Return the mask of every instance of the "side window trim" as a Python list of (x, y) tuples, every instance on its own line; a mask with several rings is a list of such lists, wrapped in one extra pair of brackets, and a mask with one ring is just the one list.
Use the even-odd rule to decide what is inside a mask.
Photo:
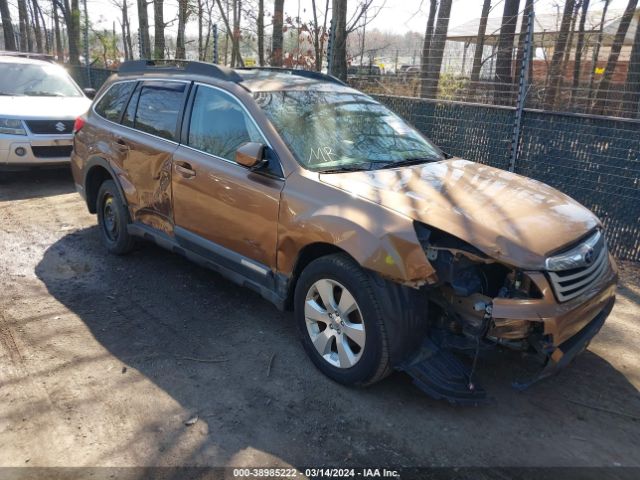
[[(133, 99), (136, 95), (136, 93), (141, 87), (142, 82), (137, 82), (134, 88), (130, 94), (125, 106), (122, 111), (119, 119), (118, 124), (125, 126), (127, 126), (123, 124), (125, 114), (126, 114), (130, 104)], [(136, 103), (136, 107), (133, 116), (135, 121), (135, 116), (137, 109), (137, 103), (139, 96), (135, 99)]]
[[(181, 143), (181, 137), (176, 134), (176, 140), (171, 140), (146, 132), (121, 124), (125, 110), (124, 108), (120, 116), (119, 122), (115, 122), (104, 117), (98, 113), (95, 109), (96, 106), (108, 91), (114, 86), (119, 84), (132, 82), (137, 83), (141, 83), (144, 81), (183, 83), (187, 85), (186, 90), (185, 99), (189, 98), (194, 82), (187, 80), (177, 80), (162, 78), (145, 78), (141, 80), (137, 79), (119, 80), (110, 85), (91, 106), (91, 112), (100, 118), (100, 119), (127, 129), (133, 130), (137, 132), (168, 142), (172, 143), (177, 145)], [(177, 129), (175, 133), (180, 134), (182, 122), (177, 121), (176, 125)], [(181, 115), (187, 102), (183, 100), (182, 107), (180, 111)], [(135, 93), (137, 86), (135, 86), (131, 94)], [(127, 104), (131, 100), (131, 96), (129, 96)]]
[(192, 150), (219, 160), (244, 168), (236, 162), (196, 148), (189, 145), (189, 136), (191, 125), (191, 120), (195, 98), (197, 93), (200, 88), (207, 88), (216, 90), (229, 97), (233, 101), (237, 103), (253, 124), (265, 144), (271, 151), (277, 163), (278, 175), (270, 175), (280, 179), (284, 179), (284, 172), (280, 161), (276, 153), (268, 139), (245, 105), (232, 93), (222, 88), (213, 85), (195, 82), (192, 85), (188, 100), (185, 107), (180, 140), (180, 144), (185, 147)]
[[(128, 83), (137, 83), (137, 80), (121, 80), (113, 83), (92, 103), (91, 107), (91, 111), (100, 118), (109, 122), (114, 123), (120, 124), (126, 106), (120, 114), (118, 123), (108, 119), (96, 111), (96, 106), (100, 104), (100, 103), (109, 91), (117, 85)], [(127, 98), (127, 105), (130, 100), (131, 96), (137, 87), (134, 87), (132, 91)]]

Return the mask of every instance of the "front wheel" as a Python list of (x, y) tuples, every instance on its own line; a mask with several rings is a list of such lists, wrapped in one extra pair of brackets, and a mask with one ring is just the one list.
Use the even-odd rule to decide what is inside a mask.
[(128, 217), (128, 213), (114, 181), (106, 180), (100, 187), (98, 194), (96, 207), (102, 242), (110, 253), (121, 255), (128, 253), (133, 249), (135, 242), (134, 238), (127, 232)]
[(369, 385), (382, 379), (391, 372), (384, 320), (367, 273), (349, 257), (343, 254), (336, 254), (320, 258), (310, 263), (302, 273), (296, 285), (294, 300), (295, 317), (304, 348), (317, 368), (329, 377), (338, 382), (351, 385)]

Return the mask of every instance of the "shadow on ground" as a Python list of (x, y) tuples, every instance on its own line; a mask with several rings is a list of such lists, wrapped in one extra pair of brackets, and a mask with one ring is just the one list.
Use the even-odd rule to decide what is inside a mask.
[(69, 165), (57, 167), (26, 168), (19, 170), (3, 170), (0, 166), (0, 202), (58, 195), (75, 192), (75, 189)]
[[(640, 399), (634, 386), (604, 359), (587, 351), (567, 370), (522, 394), (511, 389), (508, 382), (518, 373), (518, 361), (513, 354), (500, 353), (481, 363), (480, 379), (494, 399), (491, 405), (474, 408), (459, 408), (424, 397), (404, 374), (396, 374), (369, 389), (350, 389), (335, 384), (315, 370), (298, 342), (290, 313), (282, 313), (255, 294), (159, 248), (145, 244), (126, 257), (107, 256), (100, 243), (96, 226), (70, 233), (48, 248), (35, 271), (52, 295), (85, 323), (96, 341), (127, 368), (138, 371), (176, 401), (187, 413), (207, 425), (202, 437), (180, 460), (181, 465), (240, 465), (271, 458), (294, 465), (537, 465), (606, 463), (610, 450), (624, 451), (637, 440), (637, 431), (630, 419), (596, 411), (579, 404), (601, 404), (603, 388), (610, 392), (606, 408), (640, 411)], [(125, 445), (114, 445), (104, 458), (131, 449), (157, 431), (156, 448), (145, 457), (144, 465), (159, 465), (185, 434), (184, 422), (169, 424), (151, 408), (141, 413), (139, 432)], [(122, 384), (136, 396), (136, 384)], [(514, 447), (514, 439), (527, 448)]]

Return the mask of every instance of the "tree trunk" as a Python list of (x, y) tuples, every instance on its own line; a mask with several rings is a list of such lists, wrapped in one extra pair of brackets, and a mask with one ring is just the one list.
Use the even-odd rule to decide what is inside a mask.
[(60, 3), (61, 0), (56, 0), (58, 6), (62, 12), (66, 26), (68, 43), (69, 58), (69, 62), (74, 65), (79, 65), (80, 31), (80, 17), (79, 0), (71, 0), (71, 4), (69, 4), (69, 0), (64, 0), (64, 3)]
[(575, 0), (566, 0), (560, 30), (554, 46), (554, 50), (549, 71), (549, 85), (545, 97), (545, 105), (549, 110), (554, 108), (559, 87), (561, 86), (563, 71), (562, 73), (563, 60), (569, 34), (575, 4)]
[(188, 13), (188, 0), (178, 0), (178, 26), (176, 42), (176, 50), (175, 59), (186, 59), (185, 40), (185, 30)]
[(500, 32), (498, 40), (498, 46), (495, 71), (496, 93), (498, 94), (496, 100), (496, 104), (510, 104), (512, 101), (511, 96), (513, 80), (512, 71), (513, 54), (515, 35), (517, 25), (519, 5), (520, 0), (505, 0)]
[(624, 109), (630, 118), (640, 118), (640, 25), (637, 25), (632, 49), (629, 62), (629, 68), (626, 80), (625, 108)]
[(610, 1), (611, 0), (605, 0), (603, 7), (596, 44), (593, 51), (593, 61), (590, 72), (590, 76), (588, 94), (588, 99), (590, 103), (592, 99), (594, 91), (593, 91), (595, 76), (595, 71), (599, 57), (600, 49), (603, 41), (604, 25), (605, 20)]
[(58, 8), (57, 4), (54, 1), (53, 6), (54, 27), (55, 33), (55, 46), (56, 54), (58, 61), (63, 62), (65, 61), (60, 28), (60, 22)]
[(30, 46), (29, 25), (28, 12), (26, 2), (26, 0), (18, 0), (18, 7), (19, 29), (19, 49), (23, 52), (27, 52), (31, 50)]
[(615, 71), (624, 40), (639, 0), (630, 0), (620, 21), (609, 56), (605, 71), (599, 85), (594, 106), (594, 114), (603, 114), (607, 109), (608, 92), (610, 87), (611, 80)]
[(430, 0), (430, 6), (422, 52), (420, 73), (421, 81), (421, 96), (425, 98), (428, 90), (428, 75), (430, 59), (430, 51), (433, 38), (435, 18), (438, 4), (437, 0)]
[[(274, 0), (274, 7), (273, 24), (272, 43), (271, 66), (281, 67), (283, 63), (283, 20), (284, 0)], [(344, 1), (339, 3), (345, 3), (346, 8), (346, 1)]]
[(2, 20), (4, 39), (5, 50), (12, 51), (16, 51), (17, 49), (15, 39), (15, 35), (11, 18), (9, 6), (7, 0), (0, 0), (0, 19)]
[[(216, 0), (224, 23), (226, 28), (227, 33), (227, 37), (231, 39), (232, 43), (232, 51), (236, 52), (236, 60), (240, 67), (244, 67), (244, 63), (239, 50), (239, 45), (236, 38), (234, 38), (233, 31), (229, 23), (228, 16), (224, 11), (221, 4), (220, 0)], [(226, 62), (226, 44), (225, 46), (225, 64)]]
[[(258, 62), (260, 66), (264, 66), (264, 4), (264, 0), (258, 0), (257, 28), (257, 35), (258, 57)], [(314, 6), (314, 15), (315, 13), (315, 4)]]
[(42, 31), (41, 32), (40, 18), (38, 14), (39, 7), (37, 1), (38, 0), (32, 0), (31, 5), (31, 15), (33, 23), (33, 28), (35, 37), (36, 45), (36, 51), (39, 53), (43, 53)]
[(423, 98), (436, 98), (438, 93), (438, 87), (443, 56), (450, 17), (452, 4), (452, 0), (442, 0), (438, 12), (438, 16), (434, 33), (430, 46), (429, 57), (429, 61), (427, 71), (427, 77), (422, 82), (426, 81), (426, 88), (422, 89), (421, 94)]
[(164, 29), (163, 0), (153, 0), (154, 10), (154, 47), (153, 58), (157, 60), (162, 60), (165, 56), (165, 42)]
[(149, 31), (148, 8), (147, 0), (137, 0), (138, 18), (139, 37), (138, 40), (141, 44), (140, 53), (141, 51), (141, 57), (147, 59), (151, 58), (151, 49)]
[(582, 55), (584, 47), (585, 30), (585, 26), (590, 0), (582, 0), (581, 10), (581, 16), (579, 25), (578, 36), (575, 55), (573, 77), (572, 81), (571, 100), (573, 106), (579, 95), (577, 94), (580, 83), (581, 69)]
[(478, 31), (476, 48), (474, 54), (474, 58), (471, 75), (471, 81), (475, 83), (479, 81), (482, 64), (482, 60), (486, 30), (488, 15), (491, 8), (491, 0), (484, 0)]
[(125, 14), (124, 18), (126, 22), (125, 35), (125, 39), (122, 41), (125, 41), (127, 45), (128, 51), (129, 49), (130, 60), (134, 60), (134, 53), (132, 41), (131, 30), (130, 22), (128, 12), (128, 6), (125, 1)]
[(341, 80), (346, 81), (347, 75), (347, 68), (346, 47), (347, 37), (346, 26), (347, 4), (346, 0), (332, 0), (333, 39), (331, 65), (331, 74)]
[(45, 42), (44, 45), (45, 52), (48, 54), (51, 54), (51, 45), (48, 31), (46, 22), (43, 14), (42, 9), (38, 3), (37, 7), (38, 13), (42, 27)]
[(198, 61), (204, 61), (203, 48), (204, 44), (203, 43), (203, 29), (204, 13), (202, 0), (198, 0), (197, 3), (198, 28)]

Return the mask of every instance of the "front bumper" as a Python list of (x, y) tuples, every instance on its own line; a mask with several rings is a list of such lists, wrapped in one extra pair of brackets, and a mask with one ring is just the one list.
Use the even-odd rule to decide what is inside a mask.
[[(64, 164), (69, 163), (71, 150), (73, 146), (73, 135), (8, 135), (0, 134), (0, 166), (14, 166), (47, 165)], [(25, 153), (20, 155), (21, 150)]]

